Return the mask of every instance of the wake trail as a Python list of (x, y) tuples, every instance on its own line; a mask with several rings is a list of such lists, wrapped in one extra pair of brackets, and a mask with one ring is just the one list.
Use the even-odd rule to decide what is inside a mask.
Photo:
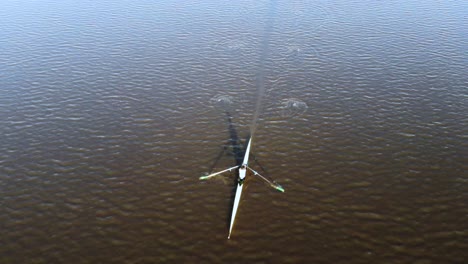
[(273, 25), (276, 5), (276, 0), (271, 0), (267, 14), (266, 24), (261, 44), (260, 62), (256, 80), (257, 92), (257, 98), (255, 106), (255, 110), (254, 114), (250, 128), (250, 137), (252, 138), (257, 128), (260, 114), (264, 98), (266, 88), (265, 87), (265, 62), (268, 57), (269, 51), (269, 44), (273, 29)]

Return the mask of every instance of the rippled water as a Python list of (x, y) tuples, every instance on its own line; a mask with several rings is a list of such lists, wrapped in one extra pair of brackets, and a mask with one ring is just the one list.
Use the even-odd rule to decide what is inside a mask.
[[(0, 226), (0, 263), (463, 263), (468, 257), (468, 176), (466, 172), (467, 140), (468, 1), (369, 1), (265, 1), (97, 1), (42, 1), (3, 1), (0, 10)], [(287, 192), (277, 193), (257, 178), (248, 177), (231, 241), (226, 239), (234, 189), (234, 173), (200, 183), (198, 176), (235, 165), (232, 143), (234, 135), (243, 141), (249, 134), (255, 125), (252, 166), (281, 184)], [(224, 110), (232, 117), (231, 128)]]

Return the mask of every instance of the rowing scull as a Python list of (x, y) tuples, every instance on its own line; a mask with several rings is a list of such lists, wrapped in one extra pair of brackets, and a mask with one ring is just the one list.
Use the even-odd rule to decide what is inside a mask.
[(245, 153), (242, 165), (239, 169), (239, 178), (237, 182), (237, 186), (236, 191), (233, 208), (231, 216), (230, 226), (228, 238), (229, 240), (235, 220), (236, 215), (238, 208), (242, 192), (244, 179), (245, 180), (249, 157), (251, 143), (252, 139), (250, 137)]
[(249, 167), (248, 166), (249, 157), (251, 145), (252, 137), (250, 137), (244, 156), (242, 164), (240, 166), (238, 165), (212, 174), (200, 177), (200, 180), (205, 180), (215, 176), (217, 176), (225, 172), (230, 171), (234, 169), (238, 169), (238, 173), (239, 177), (237, 183), (235, 197), (231, 217), (228, 239), (230, 239), (236, 216), (239, 205), (242, 192), (243, 188), (243, 184), (247, 173), (248, 168), (256, 176), (258, 176), (270, 184), (271, 186), (279, 191), (284, 192), (284, 189), (278, 184), (269, 180), (254, 170)]

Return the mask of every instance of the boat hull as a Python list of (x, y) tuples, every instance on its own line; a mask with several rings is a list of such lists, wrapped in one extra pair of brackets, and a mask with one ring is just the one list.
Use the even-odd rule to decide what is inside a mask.
[(243, 187), (243, 183), (238, 183), (237, 186), (234, 202), (231, 218), (228, 239), (230, 239), (231, 233), (234, 225), (235, 219), (239, 205)]

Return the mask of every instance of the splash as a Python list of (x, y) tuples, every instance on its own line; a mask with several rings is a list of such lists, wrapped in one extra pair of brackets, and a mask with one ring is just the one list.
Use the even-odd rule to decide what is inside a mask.
[(219, 109), (220, 110), (230, 110), (232, 107), (234, 101), (232, 96), (226, 95), (217, 95), (210, 99), (210, 101), (211, 105), (215, 108)]
[(294, 117), (299, 116), (303, 114), (307, 111), (308, 107), (306, 103), (298, 99), (294, 98), (288, 98), (290, 99), (286, 99), (281, 102), (281, 113), (282, 117)]
[(217, 41), (212, 44), (212, 48), (223, 53), (235, 55), (238, 55), (245, 51), (248, 47), (248, 41), (240, 39), (222, 39)]

